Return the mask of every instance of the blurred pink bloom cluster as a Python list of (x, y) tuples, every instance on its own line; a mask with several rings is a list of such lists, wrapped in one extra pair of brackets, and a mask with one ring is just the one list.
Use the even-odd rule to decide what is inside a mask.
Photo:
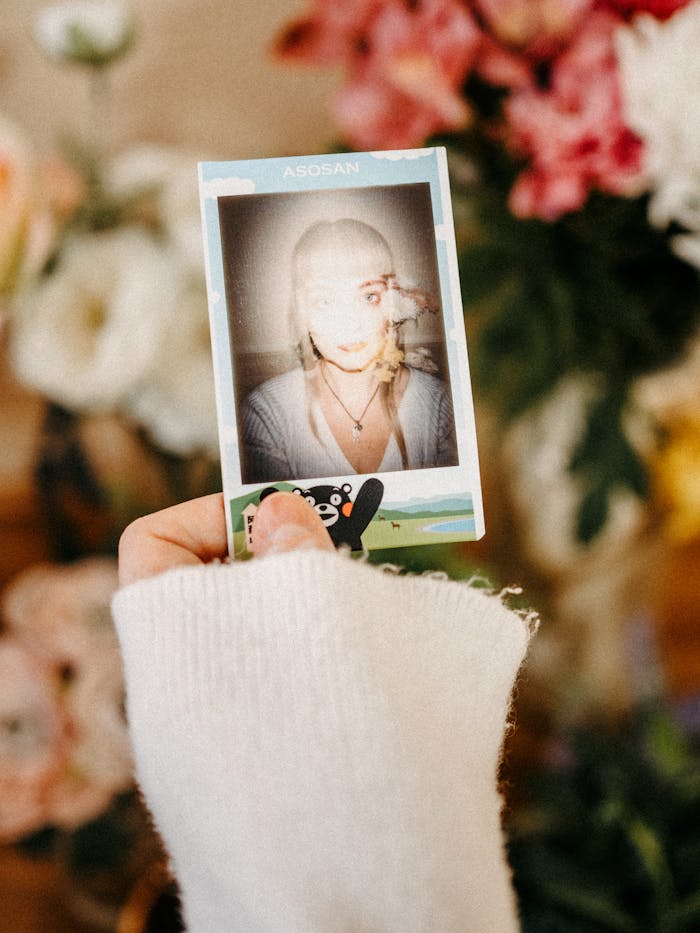
[(624, 15), (629, 16), (642, 12), (645, 12), (658, 19), (665, 20), (671, 16), (678, 10), (684, 7), (688, 4), (689, 0), (608, 0), (608, 6)]
[(618, 18), (606, 11), (597, 11), (590, 14), (565, 49), (551, 63), (548, 86), (544, 91), (531, 84), (517, 89), (504, 104), (512, 149), (527, 158), (529, 165), (519, 176), (510, 196), (509, 205), (514, 214), (521, 217), (538, 216), (550, 221), (583, 205), (592, 187), (613, 194), (632, 193), (640, 176), (642, 141), (624, 125), (613, 40)]
[(111, 622), (110, 601), (117, 584), (116, 562), (107, 558), (88, 558), (69, 566), (44, 564), (31, 567), (13, 580), (3, 594), (1, 606), (3, 630), (0, 640), (0, 841), (14, 841), (46, 826), (72, 829), (106, 811), (114, 795), (132, 785), (132, 769), (124, 711), (122, 674), (117, 639)]
[(524, 166), (510, 195), (510, 208), (517, 216), (552, 220), (581, 207), (593, 188), (615, 194), (634, 194), (638, 187), (643, 155), (643, 142), (625, 125), (614, 42), (615, 30), (638, 12), (665, 19), (691, 0), (411, 0), (344, 0), (338, 4), (312, 0), (306, 14), (288, 25), (276, 42), (276, 53), (285, 61), (342, 67), (345, 78), (332, 101), (336, 123), (350, 145), (360, 149), (400, 148), (422, 145), (431, 134), (463, 130), (479, 117), (464, 90), (470, 75), (503, 90), (504, 102), (500, 118), (490, 116), (482, 129), (501, 141)]

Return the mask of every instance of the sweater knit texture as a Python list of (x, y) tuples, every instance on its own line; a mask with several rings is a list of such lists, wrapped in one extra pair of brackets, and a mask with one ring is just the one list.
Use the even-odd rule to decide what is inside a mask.
[(525, 654), (529, 635), (526, 623), (495, 598), (461, 583), (385, 572), (342, 554), (306, 550), (236, 564), (178, 568), (128, 586), (115, 595), (113, 610), (123, 650), (130, 726), (139, 781), (168, 851), (181, 889), (187, 929), (192, 933), (513, 933), (518, 929), (517, 912), (504, 851), (496, 776), (514, 679)]

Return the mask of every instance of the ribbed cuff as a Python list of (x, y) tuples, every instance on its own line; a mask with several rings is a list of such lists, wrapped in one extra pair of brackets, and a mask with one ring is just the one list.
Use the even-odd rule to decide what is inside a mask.
[(460, 583), (424, 577), (398, 576), (334, 553), (303, 551), (237, 564), (178, 569), (127, 587), (116, 595), (113, 606), (123, 650), (131, 730), (140, 780), (181, 882), (191, 931), (230, 931), (233, 913), (245, 930), (314, 931), (357, 929), (515, 930), (517, 925), (499, 824), (500, 804), (495, 779), (513, 681), (527, 648), (528, 625), (496, 599)]

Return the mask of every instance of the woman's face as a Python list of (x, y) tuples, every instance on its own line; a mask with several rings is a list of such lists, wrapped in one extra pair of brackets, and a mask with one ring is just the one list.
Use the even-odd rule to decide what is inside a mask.
[(308, 276), (297, 292), (297, 300), (305, 317), (310, 335), (318, 351), (324, 359), (346, 371), (361, 371), (371, 365), (382, 353), (388, 329), (390, 296), (386, 276), (366, 268), (361, 270), (338, 274), (320, 271)]

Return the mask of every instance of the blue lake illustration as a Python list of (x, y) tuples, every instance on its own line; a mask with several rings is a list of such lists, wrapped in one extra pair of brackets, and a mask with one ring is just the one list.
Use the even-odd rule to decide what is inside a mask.
[(475, 518), (461, 518), (433, 524), (422, 528), (423, 532), (444, 533), (466, 533), (475, 531)]

